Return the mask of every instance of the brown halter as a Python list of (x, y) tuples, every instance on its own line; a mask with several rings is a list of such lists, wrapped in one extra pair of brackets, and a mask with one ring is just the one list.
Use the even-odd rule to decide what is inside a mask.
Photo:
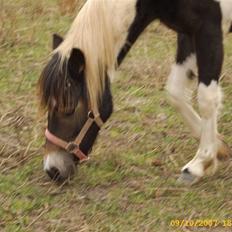
[(77, 136), (74, 141), (67, 142), (58, 137), (53, 134), (47, 129), (46, 128), (45, 134), (46, 138), (52, 143), (62, 148), (68, 152), (73, 154), (80, 159), (79, 160), (80, 163), (89, 159), (89, 157), (80, 150), (80, 145), (87, 132), (94, 122), (98, 125), (99, 128), (101, 128), (103, 124), (103, 122), (97, 109), (95, 113), (93, 111), (89, 111), (88, 116), (88, 118), (81, 130), (79, 134)]

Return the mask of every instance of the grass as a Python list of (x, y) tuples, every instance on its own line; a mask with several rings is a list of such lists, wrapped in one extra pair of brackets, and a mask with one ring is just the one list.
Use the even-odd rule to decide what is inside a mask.
[[(0, 220), (0, 231), (135, 231), (209, 231), (209, 228), (174, 228), (170, 226), (171, 219), (231, 219), (232, 204), (231, 197), (232, 191), (230, 187), (232, 185), (231, 162), (221, 164), (220, 169), (214, 176), (204, 178), (200, 183), (188, 188), (176, 182), (181, 167), (192, 158), (197, 148), (197, 143), (191, 137), (179, 116), (168, 103), (164, 87), (175, 53), (175, 34), (158, 23), (152, 24), (140, 38), (120, 69), (112, 87), (114, 97), (115, 111), (113, 115), (104, 127), (95, 145), (89, 162), (80, 166), (76, 177), (67, 185), (57, 185), (51, 182), (42, 170), (42, 146), (44, 139), (45, 118), (37, 114), (38, 104), (36, 94), (36, 83), (51, 48), (51, 36), (53, 32), (65, 34), (75, 15), (72, 5), (73, 1), (56, 1), (2, 0), (0, 10), (0, 51), (1, 55), (0, 66)], [(232, 89), (230, 74), (232, 70), (232, 36), (227, 34), (225, 41), (226, 52), (223, 72), (224, 108), (221, 115), (219, 130), (225, 135), (228, 143), (232, 143), (231, 129)], [(222, 227), (211, 228), (211, 231), (231, 231), (231, 227)]]

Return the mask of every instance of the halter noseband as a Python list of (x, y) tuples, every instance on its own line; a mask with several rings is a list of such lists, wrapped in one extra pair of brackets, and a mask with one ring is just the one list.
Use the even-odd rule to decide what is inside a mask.
[(104, 123), (103, 122), (98, 111), (95, 113), (91, 111), (89, 111), (88, 116), (88, 118), (81, 130), (79, 134), (77, 136), (74, 141), (68, 142), (65, 141), (51, 133), (48, 129), (46, 129), (45, 134), (45, 136), (49, 141), (57, 146), (62, 148), (68, 152), (74, 154), (78, 159), (79, 157), (79, 162), (81, 162), (85, 161), (89, 159), (89, 157), (80, 150), (80, 145), (82, 141), (89, 129), (92, 125), (95, 122), (100, 129)]

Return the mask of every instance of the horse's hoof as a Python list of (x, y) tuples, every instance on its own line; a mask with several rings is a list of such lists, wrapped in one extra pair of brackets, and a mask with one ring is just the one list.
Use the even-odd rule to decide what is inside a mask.
[(182, 184), (189, 186), (190, 186), (194, 184), (200, 180), (200, 177), (194, 175), (189, 172), (188, 168), (187, 168), (183, 170), (180, 176), (177, 181)]
[(217, 155), (217, 159), (220, 161), (226, 161), (230, 159), (231, 157), (232, 159), (232, 151), (231, 149), (225, 141), (222, 138), (220, 139), (221, 143), (219, 147), (219, 149)]

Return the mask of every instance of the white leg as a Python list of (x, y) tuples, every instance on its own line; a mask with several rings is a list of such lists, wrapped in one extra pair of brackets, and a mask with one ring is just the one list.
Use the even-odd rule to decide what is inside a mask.
[(211, 165), (216, 168), (217, 164), (218, 139), (217, 130), (217, 116), (219, 107), (221, 104), (222, 94), (217, 82), (213, 80), (208, 87), (201, 82), (198, 89), (198, 99), (199, 109), (202, 117), (201, 124), (202, 131), (200, 141), (200, 145), (195, 157), (187, 164), (183, 167), (182, 172), (186, 178), (191, 178), (187, 181), (195, 182), (196, 181), (205, 174), (205, 170)]
[(170, 100), (171, 102), (175, 107), (182, 115), (185, 121), (190, 128), (191, 132), (192, 132), (193, 136), (199, 139), (201, 134), (201, 119), (191, 106), (191, 100), (192, 92), (191, 88), (192, 86), (195, 82), (190, 78), (189, 79), (188, 73), (196, 70), (196, 58), (194, 54), (192, 54), (181, 64), (177, 64), (173, 65), (172, 69), (167, 82), (167, 87), (166, 87), (169, 94)]
[[(197, 112), (192, 108), (191, 104), (192, 88), (195, 83), (187, 74), (191, 71), (197, 71), (196, 64), (196, 58), (194, 54), (191, 54), (186, 60), (186, 61), (181, 64), (177, 64), (173, 65), (171, 72), (168, 79), (166, 88), (169, 94), (170, 101), (173, 105), (181, 114), (189, 128), (192, 134), (196, 139), (200, 140), (201, 136), (202, 126), (203, 122)], [(230, 147), (225, 143), (220, 135), (217, 135), (218, 153), (218, 159), (223, 160), (228, 159), (232, 154)]]

